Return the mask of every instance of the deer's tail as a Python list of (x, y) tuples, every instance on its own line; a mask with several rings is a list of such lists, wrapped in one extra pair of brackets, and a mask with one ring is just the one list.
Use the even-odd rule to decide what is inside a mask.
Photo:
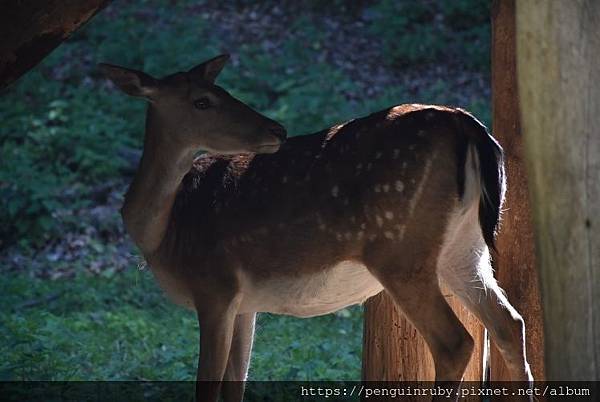
[(465, 136), (457, 151), (459, 158), (458, 178), (459, 190), (459, 195), (463, 201), (479, 198), (479, 221), (483, 237), (489, 248), (495, 251), (495, 236), (499, 225), (502, 205), (506, 188), (504, 165), (504, 154), (501, 146), (490, 134), (485, 126), (473, 116), (466, 111), (458, 109), (459, 127)]

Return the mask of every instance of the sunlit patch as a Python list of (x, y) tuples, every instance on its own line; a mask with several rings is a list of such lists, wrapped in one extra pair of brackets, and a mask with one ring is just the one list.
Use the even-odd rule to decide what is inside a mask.
[(397, 117), (399, 116), (398, 112), (394, 110), (396, 109), (392, 107), (386, 116), (386, 120), (393, 120)]

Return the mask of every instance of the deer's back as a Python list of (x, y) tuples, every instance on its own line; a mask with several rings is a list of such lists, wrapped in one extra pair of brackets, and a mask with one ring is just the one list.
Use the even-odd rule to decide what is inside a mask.
[(256, 281), (317, 273), (346, 261), (362, 262), (367, 251), (374, 245), (392, 250), (411, 249), (411, 232), (435, 230), (424, 217), (444, 220), (456, 199), (456, 149), (461, 139), (448, 127), (455, 110), (415, 105), (404, 105), (349, 122), (312, 135), (292, 138), (274, 155), (200, 156), (184, 180), (173, 209), (171, 226), (165, 244), (174, 264), (183, 265), (206, 261), (206, 266), (189, 268), (200, 272), (213, 269), (224, 259), (230, 264), (240, 267)]

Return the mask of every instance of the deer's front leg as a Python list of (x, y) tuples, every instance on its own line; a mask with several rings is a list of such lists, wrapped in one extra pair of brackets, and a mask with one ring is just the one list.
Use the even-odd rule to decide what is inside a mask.
[(223, 384), (223, 397), (225, 402), (238, 402), (243, 400), (244, 388), (244, 381), (246, 380), (250, 359), (253, 340), (256, 313), (239, 314), (235, 320), (233, 338)]
[(239, 305), (240, 298), (235, 297), (230, 300), (203, 301), (203, 305), (198, 304), (198, 318), (200, 326), (200, 348), (197, 377), (196, 396), (197, 401), (206, 402), (213, 402), (217, 401), (221, 383), (226, 369), (234, 331), (234, 325)]

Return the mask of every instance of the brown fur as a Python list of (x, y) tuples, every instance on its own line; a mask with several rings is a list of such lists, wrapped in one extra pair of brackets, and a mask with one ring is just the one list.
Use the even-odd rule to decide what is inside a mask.
[[(268, 155), (246, 154), (234, 156), (218, 156), (204, 155), (196, 159), (191, 170), (185, 177), (175, 202), (163, 250), (180, 266), (188, 266), (190, 270), (200, 270), (197, 261), (226, 253), (237, 256), (246, 269), (256, 270), (261, 275), (277, 275), (278, 270), (296, 265), (291, 261), (318, 258), (319, 262), (302, 269), (319, 269), (331, 260), (362, 258), (369, 243), (386, 242), (385, 231), (392, 231), (395, 238), (399, 229), (393, 225), (406, 218), (410, 196), (416, 191), (416, 180), (430, 155), (437, 150), (441, 155), (435, 170), (446, 174), (448, 179), (434, 190), (439, 194), (454, 194), (446, 199), (458, 198), (454, 151), (457, 143), (465, 143), (459, 132), (446, 129), (452, 114), (460, 113), (453, 109), (415, 105), (405, 105), (376, 113), (312, 135), (292, 138), (277, 153)], [(450, 205), (420, 205), (418, 209), (444, 216)], [(325, 247), (324, 255), (310, 255)], [(392, 212), (393, 218), (386, 218), (385, 212)], [(425, 222), (412, 221), (417, 227)], [(362, 238), (358, 239), (357, 232), (363, 232)], [(379, 227), (378, 220), (385, 223)]]

